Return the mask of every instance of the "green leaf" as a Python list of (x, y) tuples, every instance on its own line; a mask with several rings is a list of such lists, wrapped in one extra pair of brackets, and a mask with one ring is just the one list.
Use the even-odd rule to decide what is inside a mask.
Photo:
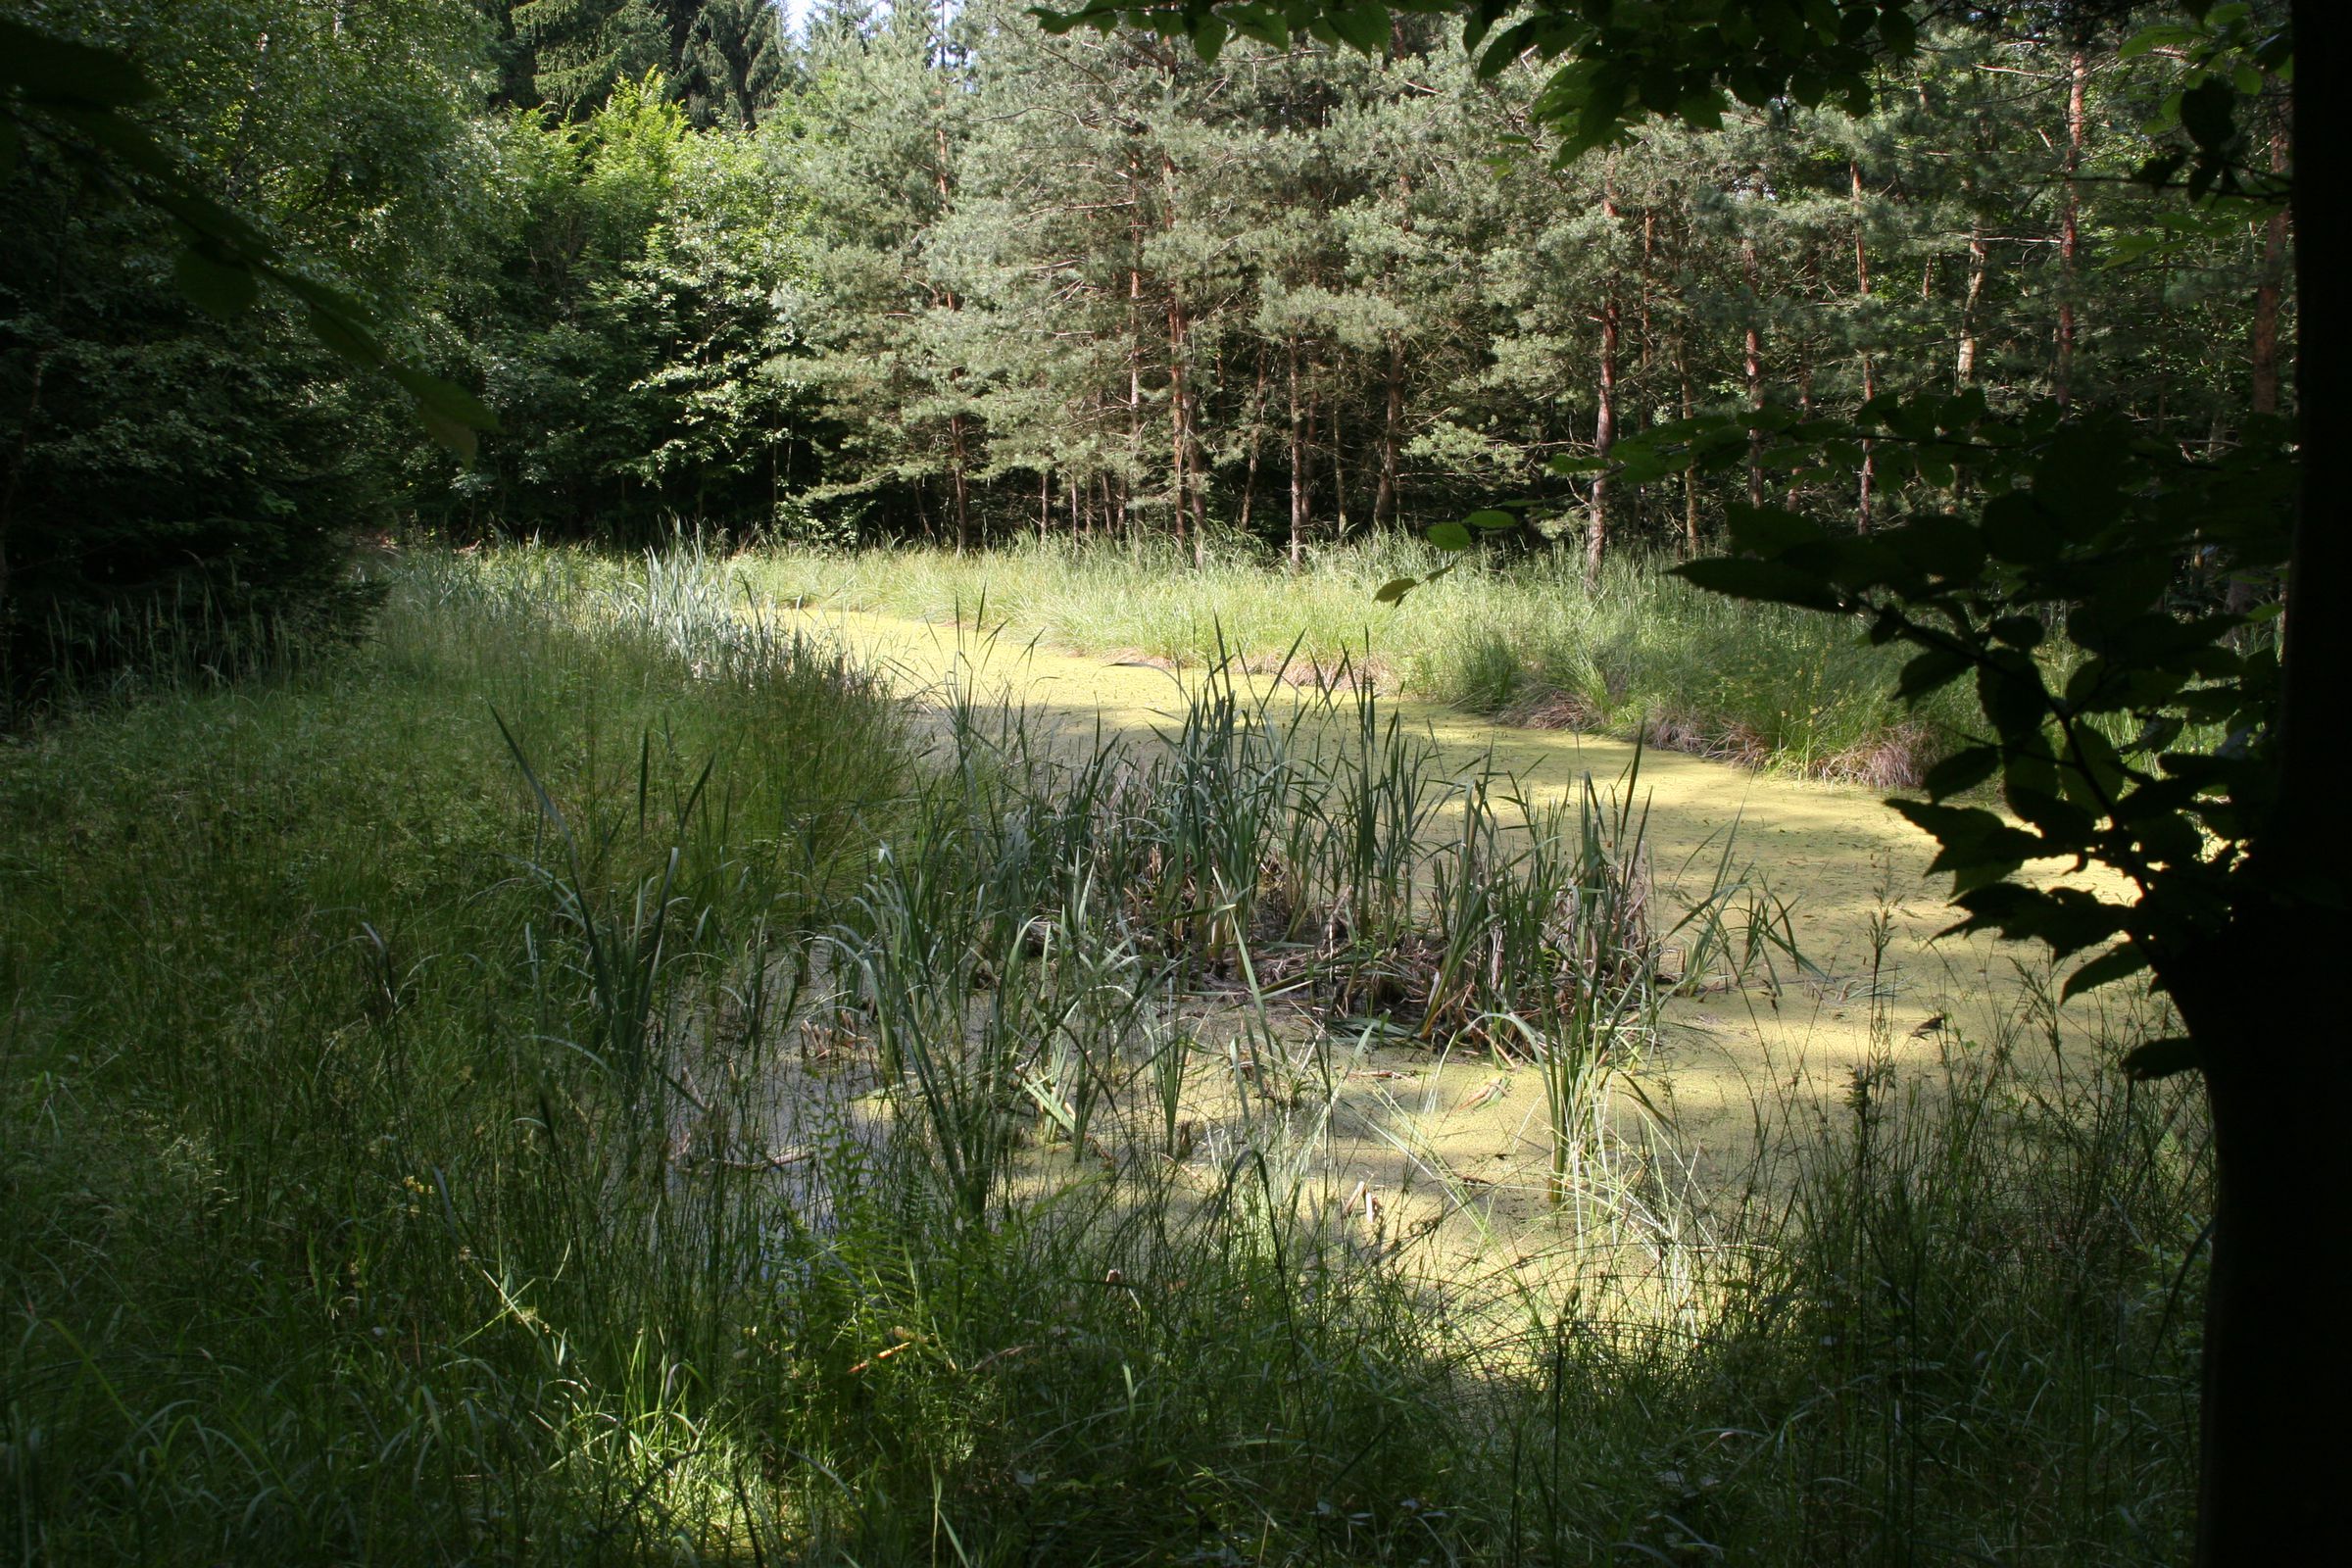
[(1965, 675), (1973, 666), (1973, 661), (1963, 653), (1951, 649), (1935, 648), (1919, 654), (1905, 663), (1898, 678), (1897, 697), (1914, 704)]
[(11, 20), (0, 19), (0, 81), (16, 86), (31, 101), (50, 104), (74, 104), (108, 108), (139, 103), (154, 96), (155, 88), (134, 63), (119, 52), (64, 40)]
[(1763, 556), (1777, 556), (1796, 546), (1822, 540), (1825, 531), (1816, 523), (1785, 509), (1733, 503), (1726, 509), (1730, 543), (1738, 550)]
[(1469, 549), (1472, 542), (1472, 537), (1467, 527), (1461, 522), (1447, 520), (1432, 525), (1427, 531), (1428, 540), (1439, 549), (1450, 552), (1457, 552)]
[[(174, 161), (145, 129), (113, 110), (82, 107), (60, 107), (51, 113), (54, 120), (139, 172), (163, 181), (174, 180), (179, 172)], [(155, 194), (156, 204), (179, 216), (173, 205), (174, 200), (201, 200), (182, 185), (177, 188), (169, 187)]]
[(2125, 41), (2118, 49), (2118, 59), (2132, 59), (2165, 48), (2185, 48), (2197, 42), (2201, 35), (2199, 29), (2182, 24), (2161, 24), (2143, 28)]
[(416, 413), (420, 423), (434, 441), (469, 462), (475, 458), (478, 446), (475, 429), (469, 424), (451, 418), (429, 407), (418, 403)]
[(1509, 513), (1495, 509), (1484, 509), (1472, 513), (1462, 520), (1469, 527), (1489, 531), (1514, 529), (1521, 525), (1521, 518)]
[(241, 262), (220, 260), (200, 247), (189, 247), (178, 256), (174, 268), (175, 282), (184, 297), (213, 316), (225, 319), (234, 318), (252, 306), (258, 296), (258, 285), (250, 267)]
[(1973, 579), (1984, 566), (1985, 553), (1978, 528), (1958, 517), (1932, 514), (1876, 535), (1881, 542), (1922, 571), (1952, 580)]
[(1409, 592), (1420, 584), (1420, 579), (1408, 576), (1401, 576), (1391, 579), (1380, 587), (1374, 595), (1376, 602), (1394, 605), (1399, 603)]
[(1996, 617), (1985, 628), (1994, 639), (2015, 648), (2030, 651), (2040, 643), (2044, 635), (2044, 626), (2037, 617), (2026, 614), (2014, 614)]
[(2170, 1037), (2144, 1043), (2125, 1054), (2122, 1064), (2129, 1077), (2142, 1081), (2161, 1079), (2201, 1067), (2201, 1054), (2192, 1041), (2183, 1037)]
[(335, 355), (353, 364), (369, 369), (384, 364), (385, 356), (381, 345), (364, 325), (342, 313), (313, 305), (307, 316), (313, 334)]
[(1332, 25), (1344, 40), (1369, 56), (1384, 53), (1391, 40), (1391, 19), (1387, 7), (1376, 0), (1360, 0), (1328, 13)]
[(1984, 506), (1981, 534), (1984, 548), (1995, 560), (2016, 564), (2040, 564), (2055, 561), (2064, 551), (2064, 538), (2047, 510), (2033, 495), (2023, 492), (2009, 492), (1994, 498)]
[(1711, 558), (1690, 562), (1671, 569), (1673, 573), (1703, 589), (1732, 597), (1793, 605), (1800, 608), (1834, 612), (1846, 608), (1836, 592), (1816, 575), (1778, 563), (1731, 558)]
[(1198, 53), (1204, 62), (1213, 64), (1219, 55), (1228, 35), (1227, 24), (1212, 14), (1201, 21), (1191, 32)]
[(2226, 148), (2235, 136), (2234, 114), (2237, 93), (2230, 83), (2219, 77), (2212, 77), (2182, 92), (2180, 110), (2181, 124), (2203, 152), (2214, 153)]
[(1973, 745), (1933, 765), (1922, 780), (1933, 801), (1939, 801), (1982, 784), (1998, 770), (2000, 760), (1998, 748)]
[(390, 367), (390, 374), (416, 402), (420, 409), (447, 420), (477, 430), (497, 431), (499, 423), (495, 414), (471, 394), (460, 387), (409, 366), (396, 364)]
[(2142, 971), (2147, 967), (2147, 959), (2136, 944), (2126, 944), (2082, 964), (2069, 976), (2062, 989), (2062, 1001), (2098, 987)]

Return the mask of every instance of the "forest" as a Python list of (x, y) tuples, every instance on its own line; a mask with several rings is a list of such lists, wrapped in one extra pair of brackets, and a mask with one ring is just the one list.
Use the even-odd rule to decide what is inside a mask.
[(2299, 436), (2343, 395), (2317, 224), (2336, 156), (2299, 132), (2343, 28), (2287, 0), (10, 0), (0, 14), (0, 1533), (20, 1561), (2215, 1563), (2265, 1559), (2315, 1527), (2346, 1446), (2309, 1413), (2352, 1393), (2315, 1279), (2350, 1263), (2340, 1032), (2309, 977), (2336, 958), (2347, 854), (2322, 751), (2337, 626), (2300, 608), (2343, 570), (2334, 453)]
[[(356, 382), (278, 310), (219, 323), (163, 286), (177, 247), (163, 216), (95, 200), (75, 169), (33, 161), (10, 188), (8, 405), (22, 415), (11, 476), (16, 594), (29, 603), (112, 607), (109, 585), (206, 573), (243, 553), (251, 594), (328, 569), (333, 551), (242, 524), (297, 511), (323, 526), (647, 544), (678, 528), (831, 546), (916, 539), (969, 549), (1028, 532), (1208, 542), (1228, 532), (1301, 550), (1443, 519), (1505, 496), (1588, 549), (1696, 549), (1721, 533), (1724, 504), (1781, 487), (1785, 474), (1619, 486), (1549, 469), (1651, 425), (1739, 405), (1850, 412), (1881, 391), (1981, 386), (1989, 400), (2086, 399), (2192, 448), (2225, 443), (2279, 404), (2281, 320), (2291, 315), (2283, 223), (2203, 217), (2130, 179), (2183, 74), (2176, 50), (2137, 50), (2112, 25), (2057, 37), (2031, 6), (2000, 26), (1955, 27), (1858, 117), (1783, 102), (1711, 130), (1677, 125), (1561, 168), (1529, 114), (1543, 74), (1514, 68), (1482, 80), (1443, 19), (1399, 14), (1383, 50), (1239, 48), (1215, 62), (1151, 34), (1043, 34), (1017, 6), (817, 8), (796, 35), (763, 4), (627, 5), (570, 0), (477, 8), (419, 4), (45, 8), (152, 61), (165, 94), (153, 118), (292, 248), (363, 293), (392, 335), (499, 412), (476, 464), (448, 464), (375, 383)], [(194, 470), (249, 490), (195, 511), (173, 476)], [(80, 533), (61, 520), (89, 506), (150, 524)], [(1839, 482), (1858, 522), (1886, 504), (1861, 475)], [(2255, 132), (2283, 168), (2284, 116)], [(74, 534), (73, 559), (33, 542)]]

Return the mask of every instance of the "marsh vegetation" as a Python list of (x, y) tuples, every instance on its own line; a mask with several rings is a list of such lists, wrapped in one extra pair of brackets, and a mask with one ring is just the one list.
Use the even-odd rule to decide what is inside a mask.
[(10, 1533), (38, 1560), (494, 1557), (511, 1560), (1601, 1561), (1636, 1555), (1878, 1562), (1931, 1550), (2067, 1562), (2167, 1558), (2185, 1528), (2204, 1159), (2194, 1102), (2098, 1070), (2146, 1020), (2070, 1021), (2031, 999), (1998, 1022), (1913, 1040), (1879, 1006), (1876, 1049), (1839, 1075), (1756, 1091), (1757, 1138), (1722, 1156), (1685, 1147), (1662, 1075), (1677, 990), (1767, 999), (1793, 971), (1738, 848), (1682, 870), (1643, 853), (1639, 781), (1606, 777), (1548, 799), (1445, 756), (1357, 687), (1318, 693), (1214, 666), (1184, 683), (1164, 730), (1076, 739), (1004, 697), (976, 639), (957, 677), (911, 693), (808, 635), (721, 564), (686, 557), (622, 565), (532, 550), (402, 559), (370, 643), (228, 688), (196, 679), (23, 735), (5, 753), (7, 1059)]

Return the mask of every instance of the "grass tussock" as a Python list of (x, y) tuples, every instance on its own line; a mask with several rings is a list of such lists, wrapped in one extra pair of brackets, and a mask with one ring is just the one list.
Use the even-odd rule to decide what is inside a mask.
[[(401, 564), (374, 640), (273, 680), (166, 694), (51, 723), (0, 751), (0, 1535), (20, 1561), (1068, 1562), (2175, 1561), (2184, 1542), (2206, 1163), (2195, 1105), (2104, 1072), (2138, 1021), (2068, 1045), (2053, 1008), (1899, 1074), (1893, 1041), (1840, 1099), (1759, 1104), (1767, 1157), (1669, 1181), (1628, 1148), (1609, 1096), (1656, 1024), (1670, 934), (1690, 975), (1740, 970), (1736, 876), (1677, 901), (1646, 868), (1632, 791), (1522, 810), (1499, 780), (1441, 777), (1368, 693), (1341, 692), (1311, 724), (1211, 678), (1169, 742), (1060, 756), (1033, 742), (1020, 714), (951, 688), (927, 755), (900, 704), (837, 654), (780, 631), (717, 564), (512, 551)], [(1359, 1224), (1319, 1162), (1374, 1038), (1522, 1051), (1553, 1096), (1552, 1241), (1449, 1266), (1406, 1227)], [(1435, 1211), (1455, 1227), (1477, 1221), (1466, 1187), (1440, 1181)]]

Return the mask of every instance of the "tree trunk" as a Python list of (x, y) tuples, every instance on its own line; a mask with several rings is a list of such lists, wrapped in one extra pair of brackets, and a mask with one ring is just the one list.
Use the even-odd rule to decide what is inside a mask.
[[(1617, 423), (1616, 398), (1617, 365), (1621, 318), (1618, 297), (1611, 291), (1601, 303), (1594, 443), (1595, 455), (1605, 465), (1613, 449)], [(1605, 466), (1595, 472), (1586, 541), (1585, 579), (1589, 588), (1597, 586), (1608, 542), (1610, 482)], [(1613, 226), (1620, 216), (1610, 176), (1604, 173), (1602, 211), (1605, 220)]]
[(1254, 387), (1245, 415), (1249, 440), (1244, 486), (1239, 514), (1239, 527), (1245, 535), (1250, 530), (1260, 462), (1262, 433), (1268, 376), (1267, 358), (1261, 347), (1257, 355), (1257, 368)]
[(2080, 235), (2079, 209), (2079, 175), (2083, 145), (2087, 58), (2080, 46), (2070, 56), (2070, 79), (2060, 242), (2060, 277), (2053, 397), (2062, 409), (2070, 405), (2077, 326), (2075, 301)]
[[(2352, 257), (2340, 223), (2296, 224), (2298, 464), (2298, 509), (2283, 643), (2284, 681), (2277, 740), (2278, 796), (2253, 844), (2231, 941), (2181, 968), (2174, 999), (2199, 1047), (2213, 1115), (2220, 1189), (2207, 1289), (2197, 1555), (2201, 1567), (2320, 1560), (2339, 1534), (2352, 1371), (2342, 1338), (2340, 1282), (2352, 1276), (2352, 1184), (2341, 1148), (2352, 1089), (2352, 1060), (2329, 988), (2313, 982), (2345, 953), (2344, 890), (2352, 885), (2352, 840), (2341, 815), (2334, 687), (2352, 664), (2351, 617), (2333, 612), (2352, 588), (2352, 444), (2333, 438), (2352, 418), (2352, 318), (2340, 285)], [(2347, 146), (2303, 89), (2293, 95), (2296, 200), (2330, 201), (2352, 175)], [(2295, 0), (2292, 11), (2298, 83), (2332, 85), (2352, 69), (2352, 20), (2339, 5)], [(2324, 612), (2300, 613), (2305, 599)]]
[(1385, 392), (1384, 421), (1379, 453), (1379, 469), (1372, 520), (1376, 530), (1393, 526), (1396, 511), (1402, 407), (1403, 354), (1401, 343), (1393, 338), (1390, 347)]
[(1290, 441), (1291, 507), (1290, 512), (1289, 560), (1294, 569), (1301, 564), (1304, 536), (1308, 520), (1307, 484), (1308, 480), (1305, 427), (1302, 419), (1297, 348), (1294, 343), (1289, 349)]
[(1981, 223), (1972, 223), (1969, 244), (1969, 260), (1955, 367), (1956, 381), (1961, 388), (1971, 384), (1975, 377), (1979, 353), (1977, 326), (1979, 310), (1985, 279), (1987, 255)]
[[(1168, 310), (1169, 360), (1169, 415), (1171, 462), (1170, 492), (1173, 530), (1180, 545), (1187, 538), (1189, 433), (1187, 429), (1184, 361), (1186, 324), (1183, 309), (1171, 291)], [(1201, 563), (1201, 543), (1194, 540), (1195, 564)]]
[(950, 417), (952, 493), (956, 527), (956, 549), (958, 556), (967, 553), (971, 545), (969, 525), (968, 487), (968, 468), (965, 416), (958, 412)]
[[(1685, 559), (1695, 559), (1699, 550), (1699, 503), (1696, 464), (1685, 466), (1683, 480)], [(1687, 357), (1687, 342), (1678, 330), (1675, 340), (1676, 365), (1680, 382), (1682, 418), (1690, 421), (1694, 416), (1693, 392)]]
[[(2278, 320), (2287, 246), (2287, 217), (2283, 208), (2270, 219), (2266, 226), (2262, 270), (2256, 294), (2252, 329), (2252, 412), (2259, 416), (2276, 415), (2279, 402), (2279, 378), (2278, 353)], [(2272, 172), (2284, 174), (2288, 167), (2288, 144), (2284, 131), (2275, 133), (2270, 142)]]
[(1130, 262), (1128, 270), (1128, 370), (1129, 460), (1127, 475), (1122, 476), (1119, 506), (1119, 523), (1134, 544), (1135, 540), (1134, 520), (1129, 508), (1130, 492), (1142, 469), (1142, 307), (1141, 258), (1144, 247), (1144, 224), (1140, 171), (1135, 152), (1128, 155), (1128, 176), (1130, 207)]
[[(1330, 412), (1330, 435), (1336, 521), (1335, 538), (1345, 540), (1348, 529), (1342, 432), (1338, 396), (1335, 392)], [(1310, 408), (1310, 425), (1313, 416)]]
[[(1752, 238), (1743, 238), (1741, 243), (1742, 265), (1747, 294), (1744, 336), (1744, 368), (1748, 405), (1751, 411), (1762, 409), (1763, 402), (1758, 313), (1760, 306), (1760, 270)], [(1751, 431), (1747, 469), (1749, 506), (1761, 506), (1763, 499), (1763, 483), (1760, 434)]]
[[(1864, 220), (1864, 188), (1857, 161), (1848, 160), (1854, 214), (1854, 245), (1858, 297), (1867, 302), (1872, 292)], [(1858, 479), (1857, 531), (1868, 534), (1873, 524), (1875, 461), (1872, 441), (1862, 441), (1862, 461)], [(1875, 396), (1874, 357), (1865, 348), (1860, 357), (1862, 391), (1865, 404)], [(1866, 318), (1863, 341), (1868, 342), (1869, 325)]]

